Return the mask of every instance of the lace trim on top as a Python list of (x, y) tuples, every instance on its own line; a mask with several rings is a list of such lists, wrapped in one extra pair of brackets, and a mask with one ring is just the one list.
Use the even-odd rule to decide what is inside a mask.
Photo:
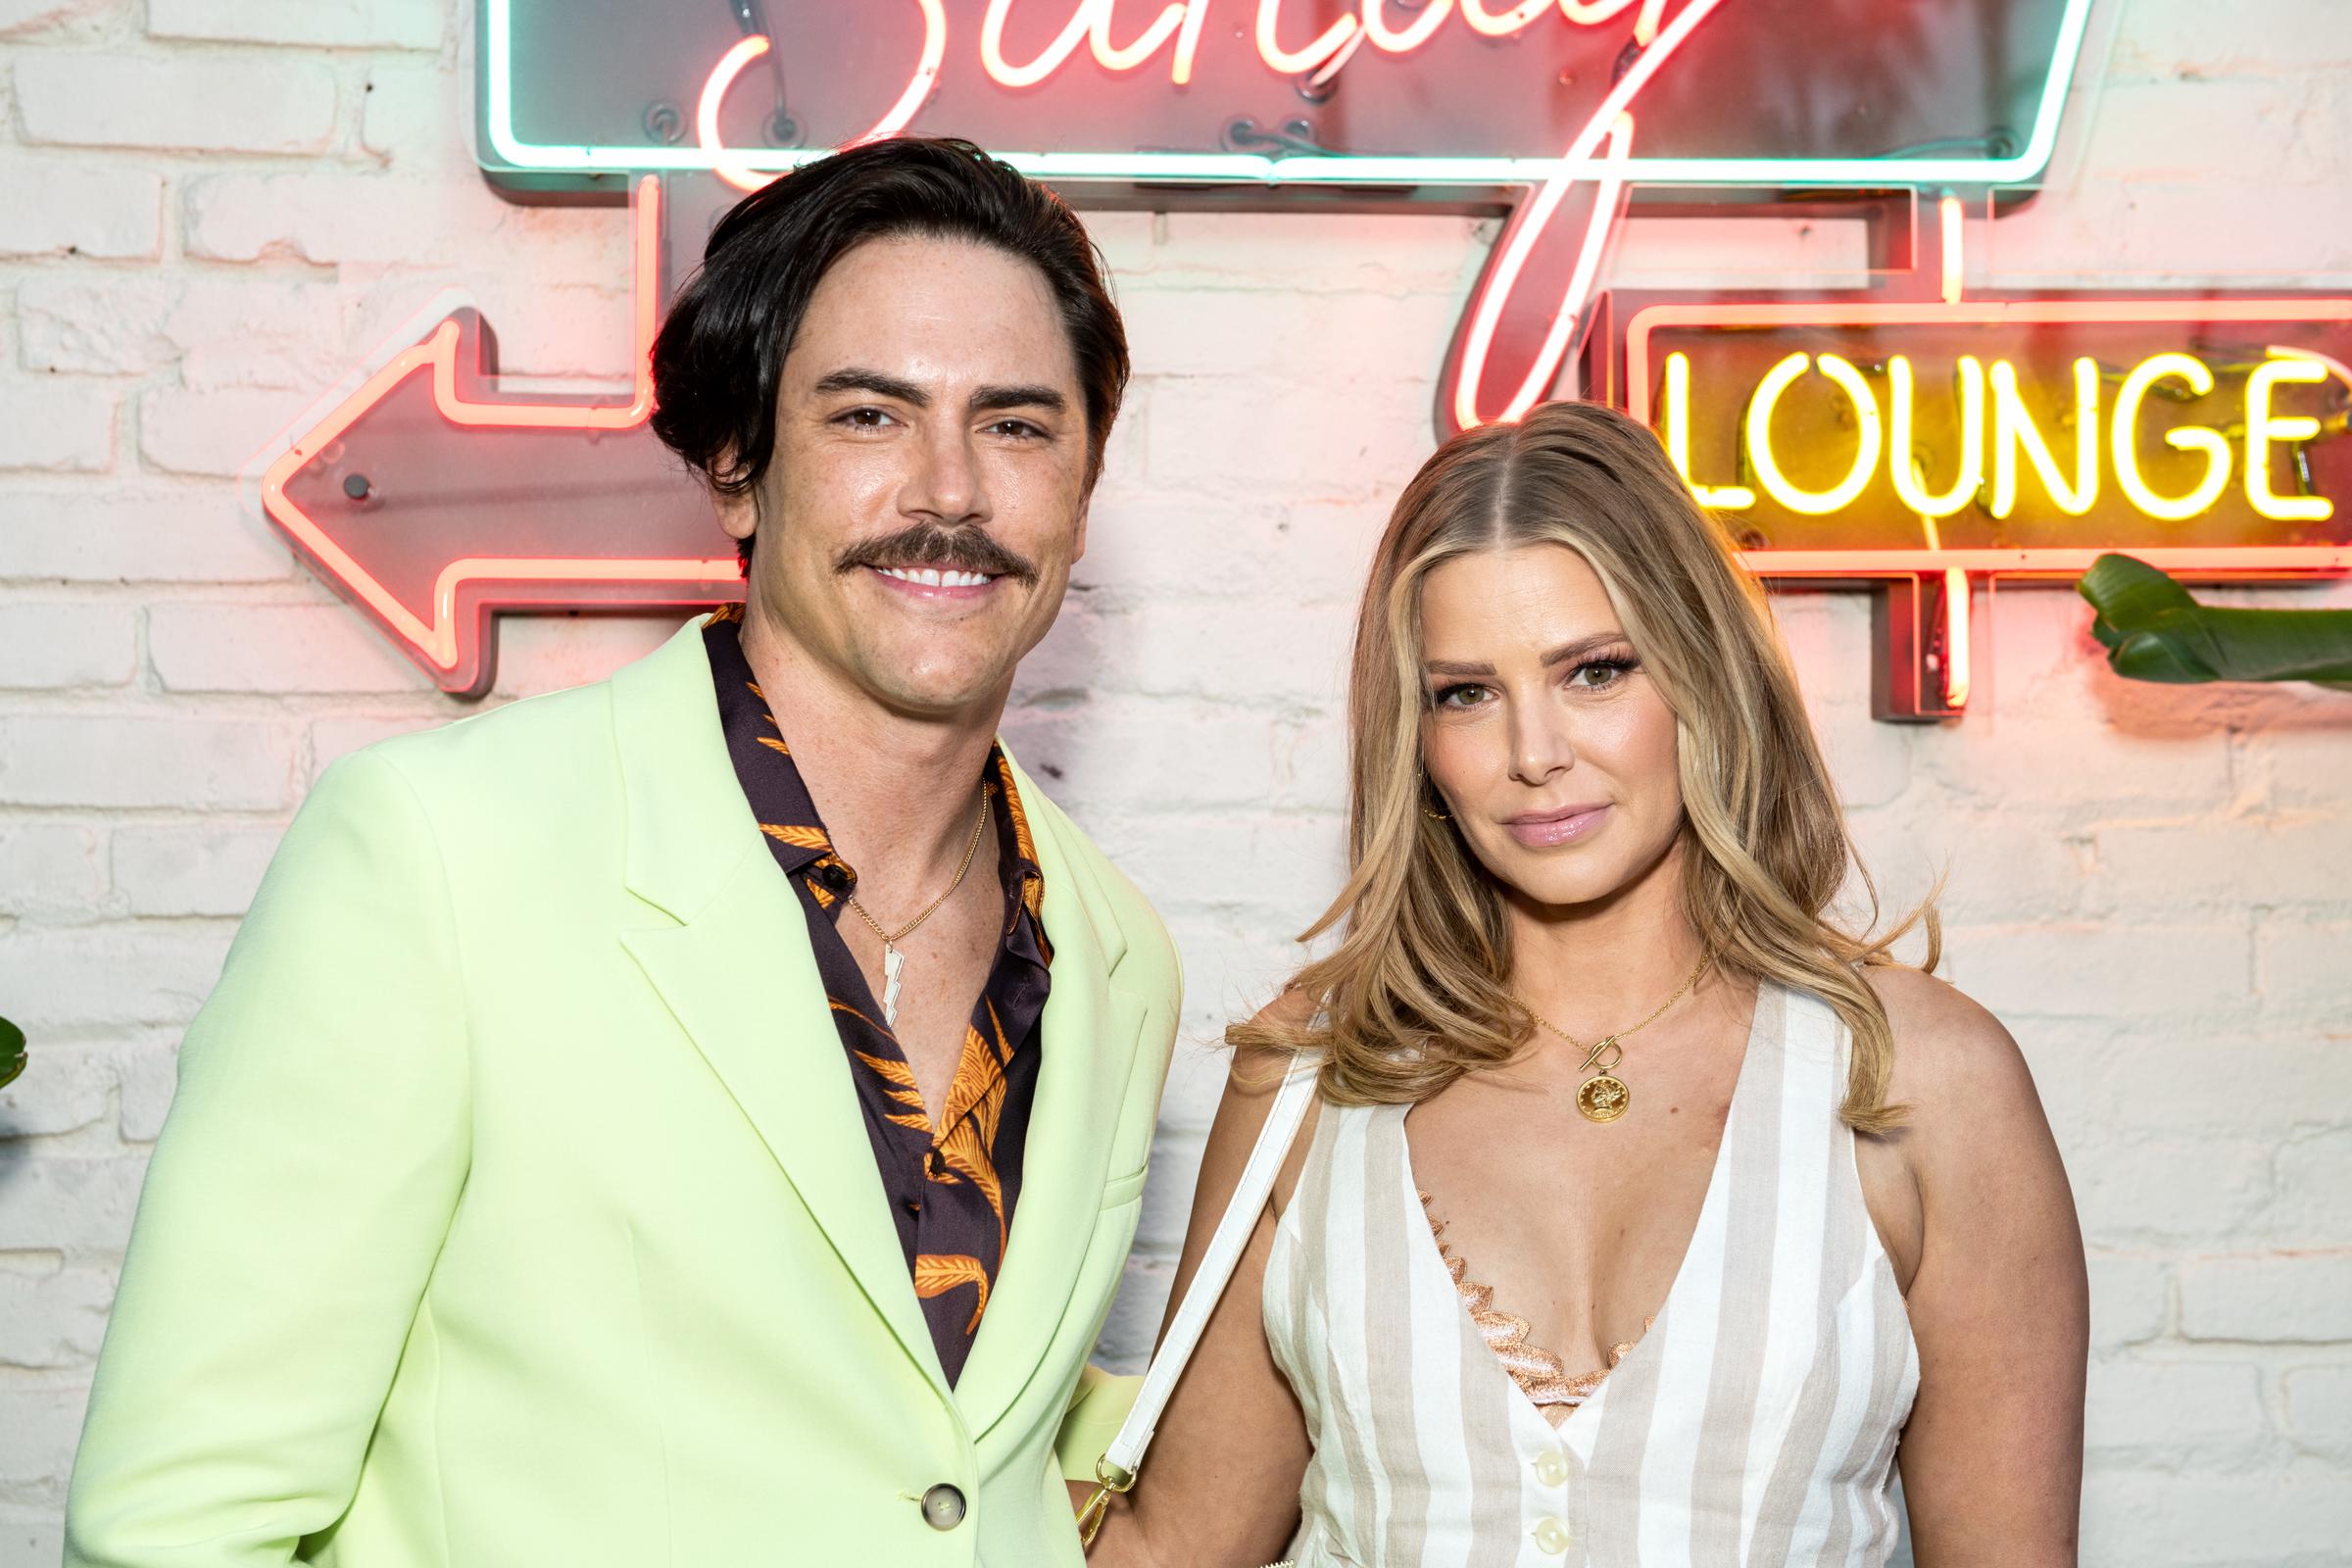
[[(1531, 1325), (1523, 1318), (1494, 1308), (1493, 1288), (1466, 1279), (1466, 1264), (1442, 1238), (1445, 1226), (1430, 1210), (1435, 1198), (1426, 1192), (1418, 1194), (1441, 1256), (1467, 1308), (1474, 1325), (1512, 1380), (1535, 1406), (1576, 1406), (1586, 1401), (1639, 1342), (1613, 1344), (1607, 1367), (1570, 1376), (1558, 1355), (1526, 1342)], [(1644, 1322), (1644, 1333), (1656, 1321), (1653, 1316)]]

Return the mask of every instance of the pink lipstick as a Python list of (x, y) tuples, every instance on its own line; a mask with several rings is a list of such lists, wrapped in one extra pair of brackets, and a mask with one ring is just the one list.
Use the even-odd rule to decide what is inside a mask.
[(1518, 842), (1529, 848), (1548, 848), (1576, 842), (1588, 837), (1601, 826), (1611, 808), (1603, 803), (1569, 806), (1555, 810), (1524, 813), (1507, 819), (1504, 825)]

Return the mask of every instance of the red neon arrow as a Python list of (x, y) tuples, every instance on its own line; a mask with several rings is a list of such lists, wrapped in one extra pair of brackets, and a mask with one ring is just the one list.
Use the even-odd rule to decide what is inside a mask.
[(703, 606), (741, 598), (740, 570), (705, 494), (651, 433), (651, 346), (658, 323), (659, 182), (646, 176), (635, 187), (633, 203), (632, 387), (625, 404), (584, 396), (501, 393), (493, 332), (470, 308), (453, 312), (419, 341), (395, 354), (268, 466), (260, 485), (264, 509), (303, 554), (446, 690), (473, 696), (488, 688), (492, 672), (491, 615), (499, 608), (612, 609)]

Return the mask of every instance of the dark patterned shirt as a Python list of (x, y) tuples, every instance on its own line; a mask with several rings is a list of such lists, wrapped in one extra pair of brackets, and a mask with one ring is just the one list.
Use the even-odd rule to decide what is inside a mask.
[(908, 1062), (838, 927), (857, 886), (856, 872), (836, 854), (740, 645), (740, 610), (715, 615), (704, 632), (722, 726), (739, 784), (779, 866), (797, 893), (902, 1247), (944, 1370), (952, 1386), (963, 1367), (1003, 1262), (1022, 1177), (1024, 1147), (1039, 1072), (1041, 1019), (1049, 993), (1051, 953), (1041, 920), (1043, 878), (1007, 760), (993, 747), (979, 784), (990, 793), (1005, 921), (997, 956), (974, 1007), (947, 1102), (935, 1117), (924, 1104)]

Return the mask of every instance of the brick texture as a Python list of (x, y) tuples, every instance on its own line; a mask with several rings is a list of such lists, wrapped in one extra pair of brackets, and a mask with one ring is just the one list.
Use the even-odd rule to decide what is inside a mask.
[(0, 512), (0, 580), (110, 583), (253, 583), (287, 578), (294, 569), (280, 542), (238, 501), (232, 488), (111, 483), (84, 489), (10, 485), (6, 512)]
[(122, 685), (132, 679), (136, 664), (136, 611), (131, 605), (120, 602), (31, 601), (0, 604), (0, 687), (28, 689)]
[(57, 472), (103, 472), (112, 464), (117, 399), (110, 389), (82, 382), (45, 380), (0, 383), (0, 469), (24, 469)]
[(280, 727), (263, 722), (184, 717), (130, 718), (94, 712), (82, 714), (28, 714), (0, 718), (0, 806), (148, 807), (200, 810), (282, 810), (290, 804), (292, 749)]
[(26, 142), (201, 152), (303, 154), (324, 152), (334, 131), (337, 104), (335, 77), (326, 66), (309, 61), (190, 55), (168, 59), (98, 53), (27, 52), (18, 57), (13, 76), (19, 118)]
[(0, 152), (0, 186), (11, 194), (0, 206), (0, 256), (137, 259), (154, 257), (161, 248), (163, 178), (136, 166), (87, 167), (76, 161), (40, 161)]
[(305, 45), (431, 49), (440, 45), (448, 20), (445, 0), (148, 0), (147, 31), (155, 37)]
[[(509, 204), (472, 167), (471, 8), (428, 0), (0, 0), (0, 1011), (33, 1031), (34, 1070), (0, 1096), (0, 1563), (55, 1562), (71, 1454), (142, 1171), (172, 1099), (176, 1051), (289, 816), (324, 765), (360, 747), (464, 714), (295, 560), (247, 500), (254, 455), (412, 315), (453, 285), (480, 300), (515, 371), (613, 377), (627, 353), (628, 234), (612, 208)], [(2302, 688), (2150, 688), (2110, 675), (2069, 592), (2005, 586), (1979, 617), (1980, 710), (1957, 726), (1905, 729), (1869, 720), (1870, 607), (1857, 594), (1788, 589), (1774, 600), (1857, 839), (1893, 911), (1943, 879), (1949, 973), (2018, 1035), (2066, 1156), (2090, 1255), (2093, 1349), (2082, 1561), (2096, 1568), (2249, 1563), (2352, 1568), (2352, 698)], [(1138, 1241), (1100, 1356), (1132, 1370), (1155, 1335), (1225, 1064), (1219, 1031), (1278, 986), (1342, 862), (1345, 640), (1364, 566), (1396, 490), (1426, 452), (1437, 368), (1494, 224), (1463, 216), (1090, 213), (1128, 317), (1137, 370), (1064, 616), (1023, 668), (1004, 732), (1024, 762), (1159, 905), (1185, 956), (1190, 987)], [(2352, 39), (2339, 0), (2135, 0), (2098, 11), (2113, 34), (2070, 112), (2048, 188), (1971, 241), (1972, 287), (2352, 289)], [(1727, 215), (1635, 220), (1610, 267), (1624, 287), (1802, 286), (1846, 278), (1868, 261), (1858, 224)], [(602, 676), (668, 634), (664, 617), (508, 617), (494, 704)], [(2352, 606), (2343, 585), (2244, 591), (2230, 602)]]
[(358, 617), (336, 605), (270, 606), (225, 603), (190, 603), (155, 607), (148, 613), (148, 653), (160, 683), (172, 692), (413, 692), (425, 688), (425, 678)]

